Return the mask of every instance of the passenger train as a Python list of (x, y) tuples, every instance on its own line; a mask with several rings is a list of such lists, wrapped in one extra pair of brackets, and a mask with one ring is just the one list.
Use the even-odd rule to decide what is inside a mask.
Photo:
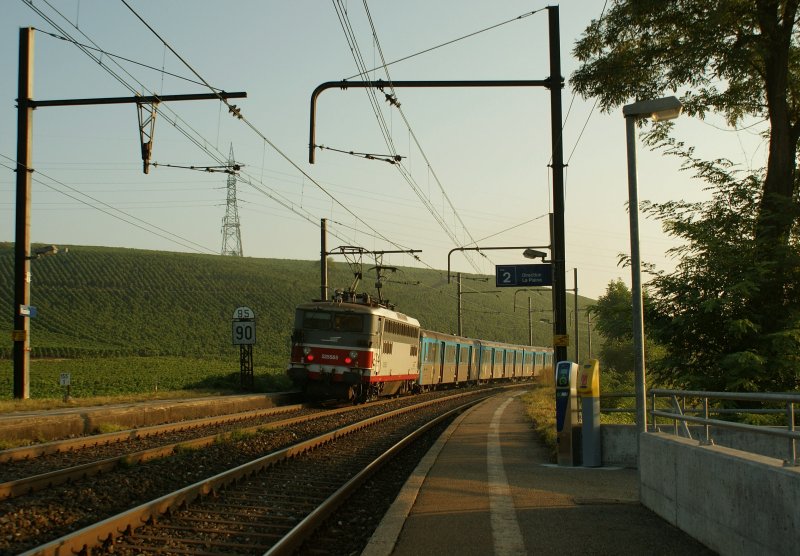
[(337, 399), (360, 403), (380, 397), (483, 382), (531, 379), (553, 369), (553, 348), (516, 345), (468, 338), (421, 329), (418, 320), (377, 303), (368, 294), (338, 291), (331, 301), (311, 301), (296, 308), (294, 331), (292, 335), (291, 359), (287, 372), (293, 383), (312, 399)]

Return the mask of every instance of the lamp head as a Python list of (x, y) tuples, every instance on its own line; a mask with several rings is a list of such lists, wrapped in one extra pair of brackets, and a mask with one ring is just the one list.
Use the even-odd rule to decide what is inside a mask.
[(682, 108), (682, 103), (674, 96), (656, 99), (640, 101), (623, 106), (623, 116), (628, 117), (643, 118), (647, 117), (651, 118), (655, 122), (668, 120), (676, 118), (681, 114)]
[(547, 253), (530, 248), (523, 250), (523, 257), (530, 259), (541, 259), (544, 261), (547, 255)]

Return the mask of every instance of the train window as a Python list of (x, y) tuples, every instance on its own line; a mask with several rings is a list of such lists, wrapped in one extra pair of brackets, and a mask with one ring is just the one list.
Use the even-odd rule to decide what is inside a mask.
[(425, 359), (426, 363), (433, 363), (436, 361), (438, 352), (438, 344), (432, 343), (428, 343), (430, 344), (426, 344)]
[(303, 319), (303, 324), (304, 328), (308, 329), (327, 330), (331, 328), (331, 313), (324, 312), (305, 311)]
[(350, 314), (336, 314), (334, 317), (334, 329), (338, 331), (361, 332), (363, 329), (363, 319), (362, 315)]

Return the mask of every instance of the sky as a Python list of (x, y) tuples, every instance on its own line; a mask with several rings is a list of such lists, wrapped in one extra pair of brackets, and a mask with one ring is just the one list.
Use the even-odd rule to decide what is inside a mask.
[[(0, 25), (0, 105), (0, 241), (14, 241), (16, 110), (19, 27), (36, 27), (34, 100), (210, 92), (206, 84), (228, 91), (245, 91), (248, 98), (232, 100), (244, 118), (237, 119), (217, 100), (161, 103), (155, 119), (150, 173), (143, 174), (135, 105), (40, 107), (33, 114), (32, 242), (63, 245), (97, 245), (184, 252), (221, 253), (227, 174), (172, 167), (225, 165), (231, 148), (242, 169), (236, 184), (243, 255), (248, 257), (317, 260), (320, 252), (319, 220), (328, 219), (328, 250), (347, 245), (378, 251), (420, 250), (418, 261), (409, 254), (386, 254), (382, 264), (447, 269), (449, 250), (458, 247), (542, 246), (549, 244), (548, 213), (552, 211), (550, 97), (544, 88), (396, 88), (398, 108), (377, 95), (384, 133), (365, 89), (328, 89), (317, 102), (316, 143), (316, 164), (308, 162), (310, 95), (320, 83), (360, 77), (344, 28), (350, 30), (372, 79), (413, 80), (536, 80), (549, 76), (547, 3), (539, 1), (411, 0), (402, 2), (346, 1), (338, 3), (319, 0), (214, 2), (207, 0), (4, 0)], [(568, 0), (559, 5), (564, 115), (566, 267), (568, 292), (574, 288), (572, 268), (578, 268), (578, 294), (594, 298), (603, 294), (610, 280), (621, 279), (630, 286), (630, 269), (618, 266), (619, 254), (630, 254), (625, 126), (621, 108), (606, 114), (573, 92), (568, 81), (577, 64), (571, 49), (588, 24), (602, 15), (606, 0)], [(707, 158), (726, 157), (746, 168), (763, 166), (763, 142), (755, 132), (725, 130), (722, 122), (676, 119), (675, 134)], [(680, 161), (638, 146), (639, 200), (706, 200), (703, 184), (680, 169)], [(454, 252), (450, 258), (453, 271), (494, 275), (496, 265), (529, 263), (518, 250), (493, 250), (483, 257), (472, 251)], [(677, 241), (663, 234), (660, 223), (640, 218), (641, 259), (667, 271), (676, 264), (666, 253)], [(49, 33), (91, 46), (94, 59), (70, 42)], [(399, 166), (385, 162), (391, 148), (403, 158)], [(346, 154), (350, 151), (377, 155), (375, 160)], [(429, 50), (472, 33), (470, 37)]]

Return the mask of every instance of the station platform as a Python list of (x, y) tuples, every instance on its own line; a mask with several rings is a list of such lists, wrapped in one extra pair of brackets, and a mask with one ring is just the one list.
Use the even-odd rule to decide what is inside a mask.
[(539, 443), (519, 398), (520, 391), (495, 396), (464, 413), (451, 425), (418, 466), (372, 537), (361, 556), (488, 555), (549, 554), (568, 555), (672, 555), (677, 554), (710, 555), (714, 552), (663, 520), (639, 503), (637, 469), (613, 467), (590, 468), (558, 466), (552, 463), (548, 450)]
[(300, 403), (300, 396), (294, 393), (277, 393), (273, 394), (246, 394), (179, 399), (168, 399), (111, 404), (99, 406), (65, 407), (43, 410), (17, 411), (0, 414), (0, 440), (27, 440), (39, 442), (95, 434), (102, 428), (108, 426), (124, 429), (157, 425), (170, 422), (216, 416), (240, 412), (271, 408), (290, 403)]

